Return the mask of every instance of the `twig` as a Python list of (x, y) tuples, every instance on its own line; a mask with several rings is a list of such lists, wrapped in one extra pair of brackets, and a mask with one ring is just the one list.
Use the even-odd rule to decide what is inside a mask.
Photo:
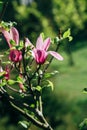
[(1, 21), (4, 14), (6, 10), (8, 3), (8, 1), (4, 2), (2, 10), (0, 16), (0, 21)]
[(19, 93), (20, 93), (17, 89), (13, 89), (15, 88), (8, 86), (10, 85), (6, 85), (6, 87), (14, 92)]

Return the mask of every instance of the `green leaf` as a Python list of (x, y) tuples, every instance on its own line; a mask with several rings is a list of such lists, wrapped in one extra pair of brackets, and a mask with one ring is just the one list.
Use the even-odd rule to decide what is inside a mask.
[(51, 73), (45, 73), (44, 76), (44, 78), (50, 78), (52, 76)]
[(64, 31), (63, 37), (64, 39), (67, 38), (70, 40), (68, 41), (72, 41), (73, 37), (71, 36), (71, 32), (70, 27), (65, 33)]
[(71, 35), (70, 28), (68, 30), (64, 32), (63, 37), (64, 38), (66, 38), (70, 36)]
[(73, 40), (73, 37), (71, 36), (68, 37), (70, 42), (71, 41)]
[(6, 65), (11, 63), (11, 61), (5, 61), (7, 62), (3, 61), (2, 60), (2, 64), (5, 64)]
[(0, 72), (0, 79), (2, 79), (3, 78), (5, 73), (7, 72), (4, 71), (2, 72)]
[(41, 86), (36, 86), (36, 88), (35, 89), (40, 92), (42, 90)]
[(57, 72), (59, 71), (54, 70), (56, 71), (50, 73), (46, 73), (44, 74), (44, 78), (49, 78), (59, 73)]
[(16, 46), (16, 49), (20, 50), (23, 49), (24, 45), (23, 41), (21, 40), (19, 45)]
[(54, 86), (52, 82), (49, 80), (47, 80), (48, 84), (47, 87), (51, 87), (52, 91), (54, 90)]
[(30, 106), (31, 108), (35, 108), (35, 104), (31, 104)]
[(14, 80), (9, 79), (7, 82), (9, 85), (12, 85), (16, 83), (16, 81)]
[(15, 82), (22, 83), (23, 85), (24, 81), (23, 78), (19, 76), (18, 75), (16, 79), (18, 80)]
[(14, 40), (10, 40), (10, 44), (15, 46), (16, 44)]
[(59, 37), (54, 38), (54, 41), (53, 42), (57, 44), (58, 44), (59, 40), (60, 41)]
[(17, 24), (18, 23), (14, 22), (9, 21), (11, 22), (6, 22), (2, 21), (0, 24), (0, 26), (6, 29), (7, 30), (8, 30), (13, 26)]
[(20, 124), (25, 128), (27, 129), (30, 125), (30, 123), (26, 121), (19, 121), (19, 125)]
[(86, 118), (80, 123), (79, 128), (80, 126), (80, 130), (87, 130), (87, 118)]
[(4, 82), (0, 83), (0, 87), (2, 87), (6, 85), (8, 83), (6, 81), (2, 81)]

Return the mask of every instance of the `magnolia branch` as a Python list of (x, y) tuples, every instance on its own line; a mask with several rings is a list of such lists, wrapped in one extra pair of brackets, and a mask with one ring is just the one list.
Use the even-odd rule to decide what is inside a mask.
[[(5, 97), (8, 102), (22, 115), (27, 119), (33, 123), (35, 125), (39, 127), (44, 129), (45, 130), (53, 130), (49, 124), (47, 122), (42, 113), (42, 111), (41, 113), (38, 109), (34, 109), (36, 110), (30, 108), (28, 104), (24, 103), (23, 104), (24, 107), (29, 108), (36, 114), (39, 119), (39, 120), (36, 119), (31, 115), (25, 111), (17, 105), (17, 101), (15, 101), (14, 97), (8, 95), (8, 93), (6, 91), (2, 86), (0, 90), (0, 95)], [(18, 103), (19, 105), (19, 102)]]

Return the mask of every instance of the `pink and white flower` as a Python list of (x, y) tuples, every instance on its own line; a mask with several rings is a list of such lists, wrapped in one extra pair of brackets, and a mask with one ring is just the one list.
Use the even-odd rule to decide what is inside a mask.
[[(51, 39), (49, 38), (48, 38), (43, 41), (43, 39), (41, 35), (37, 38), (36, 45), (36, 49), (35, 46), (32, 50), (32, 55), (34, 58), (37, 64), (44, 64), (44, 63), (46, 60), (48, 55), (50, 54), (58, 60), (63, 60), (63, 57), (58, 53), (54, 51), (47, 51), (51, 43)], [(27, 38), (26, 42), (27, 46), (29, 44), (31, 47), (32, 45), (30, 42), (30, 40), (29, 42)]]

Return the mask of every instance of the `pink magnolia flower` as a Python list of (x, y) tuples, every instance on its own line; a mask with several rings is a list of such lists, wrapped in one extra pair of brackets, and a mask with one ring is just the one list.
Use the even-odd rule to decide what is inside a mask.
[(16, 45), (20, 44), (19, 43), (19, 34), (16, 28), (15, 27), (11, 27), (11, 28), (9, 32), (6, 30), (2, 28), (2, 33), (4, 36), (10, 48), (10, 52), (9, 59), (14, 62), (18, 62), (22, 60), (22, 52), (16, 49), (12, 49), (12, 46), (10, 42), (11, 42), (11, 40), (15, 41)]
[[(50, 45), (51, 41), (51, 40), (52, 39), (48, 38), (43, 41), (43, 39), (41, 35), (37, 38), (36, 44), (36, 48), (34, 47), (33, 51), (32, 49), (32, 54), (34, 58), (35, 59), (37, 64), (43, 64), (46, 60), (48, 55), (50, 54), (58, 60), (63, 60), (63, 57), (58, 53), (54, 51), (47, 51)], [(29, 42), (27, 38), (26, 43), (27, 44), (29, 44), (31, 46), (30, 40)]]
[(9, 59), (14, 62), (18, 62), (22, 60), (22, 52), (18, 50), (14, 49), (10, 50), (10, 52)]

